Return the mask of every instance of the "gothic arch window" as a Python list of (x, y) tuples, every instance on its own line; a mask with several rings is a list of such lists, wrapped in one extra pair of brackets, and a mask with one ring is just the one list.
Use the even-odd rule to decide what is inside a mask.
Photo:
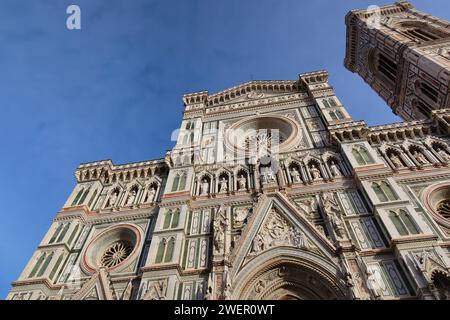
[(408, 213), (404, 210), (400, 209), (399, 214), (401, 220), (407, 229), (410, 234), (416, 234), (420, 233), (419, 229), (416, 224), (414, 220), (409, 213)]
[(329, 111), (329, 114), (333, 121), (334, 120), (341, 120), (345, 118), (344, 114), (339, 110), (337, 109), (335, 110)]
[(49, 244), (50, 244), (54, 243), (56, 240), (63, 227), (63, 224), (59, 224), (49, 242)]
[(195, 128), (195, 121), (188, 121), (186, 124), (186, 130), (191, 130)]
[(446, 31), (437, 28), (425, 22), (415, 21), (407, 21), (399, 24), (397, 28), (399, 32), (411, 39), (420, 42), (424, 42), (433, 41), (449, 37), (449, 33)]
[(352, 154), (356, 161), (357, 161), (358, 165), (364, 165), (373, 164), (374, 162), (373, 158), (371, 156), (365, 147), (359, 146), (353, 147)]
[(397, 64), (394, 60), (384, 53), (376, 49), (372, 49), (369, 54), (368, 58), (368, 62), (369, 68), (374, 75), (387, 79), (391, 86), (395, 84), (397, 77)]
[(156, 253), (155, 263), (161, 263), (163, 259), (166, 247), (167, 242), (166, 239), (162, 238), (158, 246), (157, 255)]
[(323, 99), (322, 101), (325, 107), (326, 108), (330, 108), (330, 105), (327, 99)]
[(46, 256), (46, 253), (41, 253), (41, 254), (38, 259), (31, 272), (29, 275), (29, 278), (33, 278), (34, 277), (41, 266)]
[(186, 186), (186, 173), (177, 173), (173, 181), (171, 192), (180, 191), (180, 190), (184, 190)]
[(68, 224), (67, 222), (64, 227), (64, 228), (59, 236), (56, 241), (57, 242), (61, 242), (64, 238), (70, 226), (69, 222)]
[(172, 184), (172, 188), (171, 191), (174, 192), (178, 190), (179, 184), (180, 176), (177, 174), (174, 179)]
[(83, 194), (81, 198), (78, 203), (78, 205), (79, 205), (83, 204), (90, 190), (88, 187)]
[(73, 206), (77, 205), (77, 204), (79, 200), (83, 194), (84, 190), (84, 188), (83, 188), (81, 189), (80, 189), (73, 201), (71, 205)]
[(186, 185), (186, 175), (187, 174), (183, 173), (180, 178), (179, 189), (180, 190), (184, 190)]
[(36, 277), (40, 277), (44, 274), (50, 263), (53, 257), (54, 253), (52, 252), (46, 257), (45, 261), (39, 271), (36, 275)]
[(331, 107), (335, 107), (337, 106), (336, 102), (334, 98), (329, 98), (328, 101)]
[(399, 199), (398, 198), (398, 197), (391, 187), (387, 182), (383, 181), (381, 182), (373, 182), (372, 184), (372, 188), (380, 202), (394, 201)]
[(180, 212), (177, 208), (173, 214), (172, 218), (171, 227), (171, 228), (175, 228), (178, 227), (179, 220), (180, 214)]
[(166, 229), (170, 227), (171, 222), (173, 213), (172, 210), (169, 210), (165, 215), (164, 219), (163, 228), (164, 229)]
[(61, 253), (58, 258), (58, 259), (56, 263), (52, 269), (49, 276), (50, 279), (53, 280), (53, 278), (55, 275), (64, 257), (64, 255), (65, 254)]
[(79, 224), (77, 224), (71, 234), (69, 238), (67, 243), (69, 244), (67, 245), (71, 245), (72, 242), (79, 229)]
[(402, 236), (408, 235), (408, 233), (402, 222), (399, 216), (396, 212), (390, 211), (389, 213), (389, 217), (394, 225), (398, 233)]
[(164, 259), (164, 262), (171, 262), (173, 257), (174, 248), (175, 244), (175, 238), (172, 237), (169, 241), (167, 245), (166, 251)]
[(95, 189), (93, 194), (90, 199), (88, 205), (88, 207), (91, 207), (92, 204), (96, 198), (98, 191), (99, 190)]
[(391, 211), (389, 212), (389, 216), (392, 222), (400, 235), (402, 236), (418, 234), (421, 232), (413, 219), (405, 210), (401, 209), (396, 212), (397, 211)]

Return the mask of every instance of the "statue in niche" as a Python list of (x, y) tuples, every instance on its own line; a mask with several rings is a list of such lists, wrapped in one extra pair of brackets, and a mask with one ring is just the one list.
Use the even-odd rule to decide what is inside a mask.
[(396, 168), (400, 168), (404, 167), (402, 161), (400, 159), (399, 155), (392, 153), (390, 157), (391, 162), (393, 163)]
[(147, 198), (147, 202), (153, 202), (156, 194), (156, 188), (153, 186), (151, 186), (148, 192)]
[(119, 193), (119, 191), (117, 190), (113, 190), (110, 196), (107, 206), (108, 207), (114, 206), (117, 200)]
[(220, 181), (219, 187), (219, 191), (220, 193), (224, 193), (228, 191), (228, 183), (225, 177), (222, 177)]
[(321, 174), (319, 169), (317, 168), (315, 164), (312, 164), (310, 168), (311, 176), (312, 176), (312, 180), (315, 181), (321, 178)]
[(246, 190), (246, 186), (247, 182), (246, 178), (241, 174), (238, 180), (238, 190)]
[(137, 193), (135, 189), (133, 189), (128, 196), (126, 203), (127, 205), (131, 205), (135, 203), (134, 202), (136, 198)]
[(333, 177), (338, 177), (342, 176), (342, 174), (338, 166), (335, 162), (335, 161), (332, 160), (330, 164), (330, 170)]
[(422, 152), (418, 152), (417, 150), (414, 150), (412, 155), (413, 155), (415, 159), (416, 159), (418, 163), (422, 165), (428, 163), (428, 162)]
[(214, 221), (214, 248), (216, 253), (223, 253), (225, 246), (225, 233), (229, 224), (228, 222), (228, 218), (224, 215), (222, 207), (221, 207), (217, 213), (216, 217)]
[(378, 298), (383, 295), (382, 294), (380, 287), (378, 283), (375, 275), (373, 271), (369, 269), (367, 269), (366, 272), (367, 280), (367, 284), (369, 288), (373, 293), (376, 299), (377, 298)]
[(448, 162), (450, 161), (450, 157), (448, 153), (442, 148), (441, 147), (437, 147), (436, 151), (440, 156), (444, 162)]
[(261, 179), (264, 184), (266, 183), (270, 183), (275, 181), (274, 173), (273, 172), (271, 167), (262, 167), (261, 172)]
[(292, 167), (291, 174), (291, 178), (292, 176), (293, 183), (299, 183), (301, 181), (300, 174), (296, 167), (294, 167), (296, 166)]
[(200, 187), (200, 195), (207, 195), (209, 191), (209, 184), (207, 180), (205, 179), (203, 179), (203, 180)]
[(344, 224), (341, 217), (340, 209), (339, 205), (335, 200), (332, 193), (322, 193), (322, 200), (323, 208), (327, 216), (331, 226), (333, 229), (338, 239), (344, 239), (346, 236)]

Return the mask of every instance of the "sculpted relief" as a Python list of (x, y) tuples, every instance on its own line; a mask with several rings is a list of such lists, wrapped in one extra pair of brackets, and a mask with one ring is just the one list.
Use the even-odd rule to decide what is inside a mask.
[(262, 227), (254, 239), (251, 248), (250, 254), (258, 254), (263, 251), (276, 246), (294, 246), (299, 248), (310, 249), (311, 246), (305, 234), (296, 227), (291, 224), (277, 212), (277, 210), (273, 208), (269, 213)]

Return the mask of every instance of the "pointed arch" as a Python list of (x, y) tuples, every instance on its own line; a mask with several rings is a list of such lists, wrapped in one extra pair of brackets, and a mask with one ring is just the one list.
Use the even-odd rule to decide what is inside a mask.
[(172, 261), (174, 249), (175, 243), (175, 238), (171, 237), (167, 245), (166, 253), (165, 254), (164, 261), (165, 263), (170, 262)]
[(166, 248), (166, 239), (164, 238), (162, 239), (161, 239), (159, 244), (158, 246), (157, 255), (156, 253), (155, 263), (161, 263), (163, 259), (165, 250)]

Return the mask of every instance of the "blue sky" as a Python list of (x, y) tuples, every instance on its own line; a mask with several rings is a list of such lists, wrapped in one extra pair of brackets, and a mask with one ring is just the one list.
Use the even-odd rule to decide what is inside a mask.
[[(0, 230), (0, 298), (5, 297), (13, 280), (17, 278), (75, 184), (73, 173), (79, 163), (111, 158), (117, 164), (159, 158), (171, 147), (170, 134), (179, 125), (182, 111), (182, 95), (188, 92), (204, 90), (215, 92), (252, 79), (296, 79), (300, 73), (327, 68), (336, 91), (354, 119), (363, 119), (372, 125), (398, 121), (381, 99), (358, 77), (344, 68), (345, 36), (344, 16), (349, 10), (390, 2), (320, 0), (314, 1), (292, 0), (229, 0), (225, 1), (163, 0), (0, 0), (0, 135), (2, 179), (0, 186), (1, 219)], [(450, 21), (450, 2), (446, 0), (418, 0), (412, 2), (421, 9)], [(66, 7), (71, 4), (80, 5), (82, 12), (82, 31), (66, 30)]]

